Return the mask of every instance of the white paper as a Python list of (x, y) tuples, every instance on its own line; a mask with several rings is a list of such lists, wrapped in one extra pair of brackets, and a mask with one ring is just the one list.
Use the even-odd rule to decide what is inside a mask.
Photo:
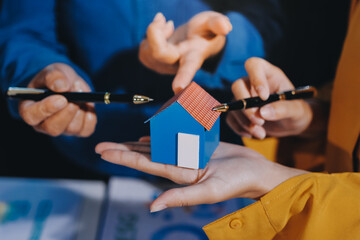
[(101, 209), (105, 195), (105, 184), (99, 181), (58, 180), (5, 178), (0, 178), (0, 240), (50, 240), (54, 239), (59, 240), (96, 240)]
[(252, 202), (252, 200), (244, 199), (235, 199), (211, 205), (202, 205), (190, 207), (174, 208), (167, 209), (156, 213), (150, 213), (149, 207), (152, 201), (165, 189), (174, 187), (176, 185), (157, 185), (137, 179), (127, 178), (111, 178), (109, 184), (109, 201), (107, 206), (106, 215), (101, 236), (101, 240), (120, 240), (118, 239), (130, 240), (204, 240), (208, 239), (202, 229), (203, 226), (243, 207), (245, 202)]

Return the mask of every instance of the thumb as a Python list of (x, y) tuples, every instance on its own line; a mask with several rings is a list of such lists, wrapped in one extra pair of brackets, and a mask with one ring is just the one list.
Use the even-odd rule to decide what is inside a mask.
[(62, 92), (67, 91), (69, 90), (71, 85), (67, 79), (65, 75), (60, 70), (56, 69), (46, 70), (45, 68), (44, 72), (41, 73), (34, 77), (34, 78), (29, 85), (29, 87), (38, 88), (43, 88), (45, 87), (53, 91), (58, 92)]
[(74, 80), (75, 79), (70, 79), (67, 73), (66, 72), (67, 68), (62, 65), (64, 64), (59, 64), (55, 63), (50, 65), (43, 69), (40, 73), (35, 76), (31, 82), (30, 81), (29, 87), (39, 88), (43, 88), (45, 87), (53, 91), (58, 92), (62, 92), (69, 91), (71, 87)]
[(218, 15), (216, 16), (211, 16), (209, 20), (208, 22), (207, 20), (209, 30), (215, 34), (216, 35), (227, 35), (232, 29), (232, 25), (227, 17), (223, 15)]
[(150, 207), (150, 212), (155, 212), (163, 210), (169, 207), (175, 207), (190, 206), (202, 204), (208, 204), (216, 202), (216, 199), (209, 194), (209, 189), (204, 186), (204, 184), (197, 184), (189, 186), (180, 188), (175, 188), (167, 191), (161, 194), (158, 198), (154, 200)]
[(304, 111), (302, 111), (304, 108), (301, 100), (296, 100), (292, 101), (280, 101), (269, 104), (266, 105), (261, 108), (260, 109), (260, 114), (265, 120), (272, 121), (277, 121), (285, 119), (297, 119), (301, 118), (304, 113)]

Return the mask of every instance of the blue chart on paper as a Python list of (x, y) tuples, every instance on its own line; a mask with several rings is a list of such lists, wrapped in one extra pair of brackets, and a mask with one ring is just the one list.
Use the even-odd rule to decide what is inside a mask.
[(156, 213), (149, 213), (149, 206), (152, 201), (162, 190), (146, 182), (134, 179), (114, 178), (110, 180), (109, 189), (109, 202), (103, 227), (102, 240), (185, 240), (202, 240), (208, 239), (202, 229), (203, 226), (241, 208), (254, 202), (253, 200), (247, 199), (235, 199), (215, 204), (176, 208), (167, 209)]
[[(101, 208), (105, 195), (105, 184), (101, 182), (89, 181), (59, 180), (22, 179), (16, 178), (0, 178), (0, 240), (47, 240), (51, 239), (62, 240), (95, 240), (99, 223), (99, 219)], [(82, 226), (87, 226), (88, 228), (85, 232)]]
[(208, 239), (201, 227), (213, 221), (254, 202), (248, 199), (235, 199), (215, 204), (176, 208), (171, 208), (155, 213), (149, 213), (149, 205), (164, 189), (175, 186), (155, 184), (138, 179), (112, 177), (107, 187), (104, 182), (98, 181), (63, 180), (0, 178), (0, 240), (118, 240), (203, 240)]

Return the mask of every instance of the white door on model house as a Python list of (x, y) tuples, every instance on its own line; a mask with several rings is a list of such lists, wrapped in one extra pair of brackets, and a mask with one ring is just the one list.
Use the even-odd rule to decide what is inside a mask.
[(177, 156), (177, 165), (180, 167), (190, 168), (195, 169), (199, 169), (199, 156), (200, 152), (199, 149), (200, 139), (199, 135), (190, 134), (182, 133), (178, 133), (178, 137)]

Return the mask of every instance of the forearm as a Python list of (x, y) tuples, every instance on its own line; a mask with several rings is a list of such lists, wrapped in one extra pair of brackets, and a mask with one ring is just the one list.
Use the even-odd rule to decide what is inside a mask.
[(266, 166), (261, 167), (264, 169), (263, 174), (255, 176), (255, 183), (253, 189), (255, 190), (252, 195), (246, 196), (254, 199), (258, 199), (270, 192), (278, 186), (284, 182), (294, 177), (305, 174), (310, 172), (299, 169), (287, 167), (280, 164), (269, 161), (267, 161), (262, 164)]

